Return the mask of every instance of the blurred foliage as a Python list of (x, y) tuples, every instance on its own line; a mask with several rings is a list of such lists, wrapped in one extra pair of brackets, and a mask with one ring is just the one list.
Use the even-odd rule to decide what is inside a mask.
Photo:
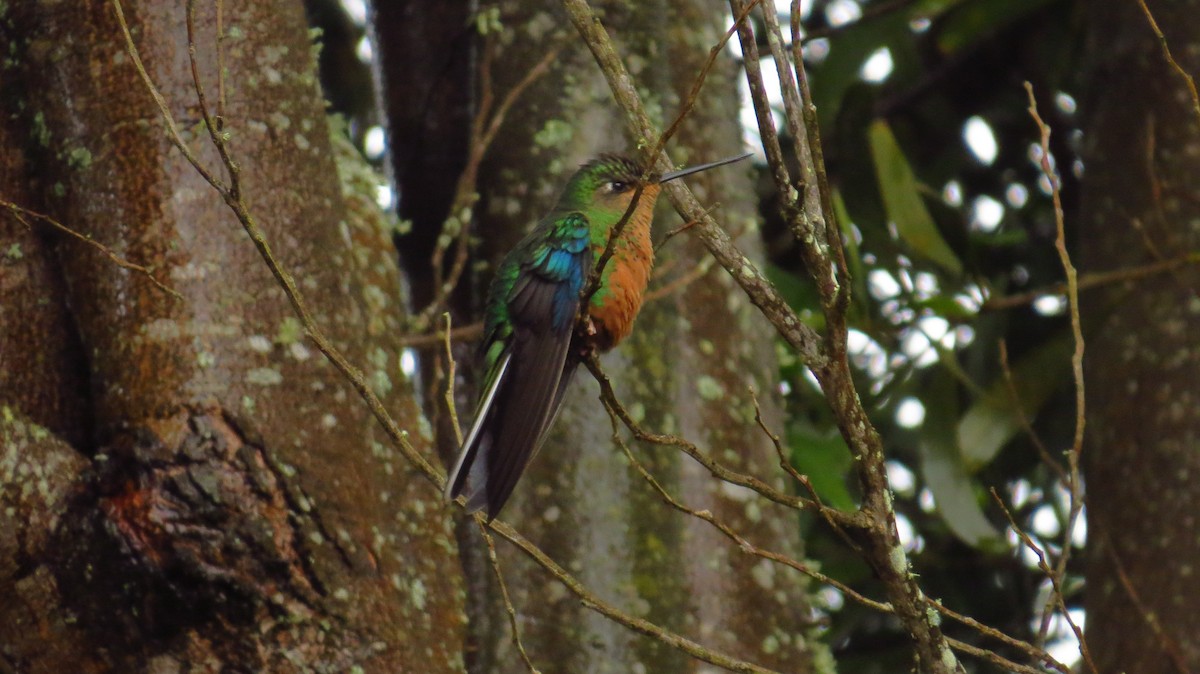
[[(806, 60), (842, 226), (850, 236), (855, 267), (852, 347), (862, 396), (882, 436), (895, 475), (896, 502), (924, 588), (949, 606), (1020, 638), (1033, 639), (1044, 598), (1042, 576), (1017, 549), (1008, 518), (990, 493), (993, 488), (1024, 531), (1056, 534), (1044, 521), (1047, 508), (1064, 525), (1060, 488), (1025, 431), (1024, 417), (1053, 454), (1068, 446), (1072, 412), (1067, 321), (1052, 299), (1003, 310), (990, 309), (984, 300), (1051, 286), (1063, 277), (1053, 246), (1054, 222), (1048, 186), (1035, 161), (1036, 134), (1022, 82), (1033, 83), (1040, 110), (1054, 130), (1052, 152), (1062, 175), (1068, 228), (1074, 223), (1077, 128), (1074, 113), (1078, 6), (1068, 0), (817, 0), (804, 18)], [(784, 360), (792, 459), (826, 502), (842, 507), (856, 498), (852, 467), (821, 398), (802, 364)], [(836, 598), (828, 609), (829, 635), (843, 673), (907, 671), (908, 645), (895, 622)], [(773, 278), (803, 315), (820, 315), (816, 298), (789, 235), (763, 194)], [(810, 553), (825, 572), (874, 597), (883, 596), (877, 582), (836, 533), (815, 518), (804, 522)], [(996, 153), (973, 151), (964, 132), (969, 124), (991, 132)], [(887, 49), (891, 71), (865, 78), (864, 65)], [(969, 631), (947, 622), (951, 636), (992, 648)], [(1007, 345), (1011, 385), (1001, 364), (1000, 341)], [(986, 664), (966, 661), (972, 671), (988, 671)]]

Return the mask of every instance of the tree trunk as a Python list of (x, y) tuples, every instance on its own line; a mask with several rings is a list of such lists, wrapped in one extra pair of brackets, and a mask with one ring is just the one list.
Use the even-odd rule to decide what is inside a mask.
[[(1090, 297), (1084, 307), (1085, 317), (1105, 317), (1103, 327), (1088, 341), (1086, 359), (1088, 444), (1085, 452), (1088, 501), (1087, 640), (1099, 671), (1147, 674), (1200, 670), (1200, 587), (1195, 578), (1200, 551), (1200, 455), (1196, 444), (1200, 429), (1196, 384), (1200, 376), (1200, 352), (1197, 348), (1200, 276), (1192, 266), (1173, 274), (1155, 276)], [(1095, 271), (1134, 266), (1186, 254), (1200, 246), (1200, 114), (1177, 73), (1169, 64), (1137, 3), (1100, 2), (1089, 5), (1090, 90), (1083, 109), (1092, 109), (1084, 125), (1086, 175), (1083, 194), (1082, 264)], [(1200, 68), (1200, 2), (1148, 2), (1182, 68), (1196, 75)]]
[[(709, 525), (671, 510), (631, 468), (611, 440), (612, 428), (591, 376), (581, 368), (550, 438), (501, 515), (608, 602), (711, 646), (757, 663), (794, 672), (814, 671), (804, 581), (791, 571), (745, 554)], [(772, 399), (775, 371), (770, 333), (732, 282), (718, 268), (647, 304), (630, 340), (603, 360), (621, 398), (651, 430), (682, 433), (731, 467), (768, 477), (778, 470), (771, 442), (754, 426), (754, 408), (746, 388), (753, 385), (764, 402), (768, 422), (779, 421)], [(488, 33), (495, 49), (492, 94), (498, 100), (556, 44), (564, 45), (549, 74), (532, 85), (512, 109), (481, 170), (475, 233), (483, 239), (478, 257), (494, 264), (551, 206), (567, 177), (583, 162), (602, 151), (637, 152), (623, 141), (626, 135), (603, 78), (556, 3), (500, 3), (501, 32)], [(697, 661), (589, 611), (521, 553), (498, 542), (501, 566), (519, 618), (522, 641), (534, 664), (543, 672), (703, 672)], [(605, 23), (613, 31), (653, 107), (672, 116), (726, 25), (720, 12), (703, 3), (605, 3)], [(796, 514), (778, 510), (714, 480), (694, 462), (670, 447), (638, 446), (633, 450), (673, 495), (695, 509), (707, 509), (755, 543), (792, 556), (800, 555)], [(461, 534), (472, 589), (470, 671), (524, 672), (474, 526), (470, 523)], [(699, 163), (741, 150), (733, 64), (724, 63), (712, 73), (694, 116), (671, 144), (676, 157)], [(694, 181), (751, 250), (757, 247), (753, 197), (745, 167), (730, 167)], [(708, 263), (703, 249), (682, 235), (664, 246), (652, 292)], [(681, 222), (664, 207), (660, 210), (656, 241)], [(464, 426), (470, 422), (470, 406), (459, 408)], [(414, 192), (401, 182), (401, 194)]]
[[(22, 264), (66, 279), (39, 289), (50, 343), (30, 346), (5, 313), (0, 344), (24, 344), (24, 357), (47, 359), (40, 397), (3, 385), (22, 416), (7, 426), (0, 489), (7, 511), (0, 523), (0, 540), (12, 540), (12, 527), (23, 533), (18, 566), (0, 549), (0, 588), (26, 588), (24, 607), (4, 601), (0, 652), (17, 671), (401, 671), (448, 672), (461, 670), (461, 583), (450, 526), (434, 489), (404, 462), (348, 384), (311, 345), (265, 265), (221, 198), (166, 140), (157, 108), (135, 71), (109, 0), (69, 3), (19, 3), (8, 10), (26, 88), (18, 105), (37, 142), (28, 184), (42, 188), (53, 216), (92, 241), (55, 234), (55, 258), (29, 242)], [(301, 3), (278, 1), (224, 5), (220, 62), (215, 5), (197, 2), (197, 58), (209, 105), (222, 115), (247, 200), (281, 264), (294, 275), (320, 326), (369, 379), (403, 426), (416, 430), (421, 420), (394, 341), (403, 316), (398, 275), (385, 221), (354, 179), (355, 158), (335, 164), (336, 142), (325, 117)], [(188, 57), (184, 1), (123, 2), (135, 43), (187, 141), (210, 171), (227, 179), (199, 116)], [(79, 419), (95, 418), (90, 437), (79, 433), (62, 381), (70, 381), (70, 331), (58, 326), (66, 306), (88, 363)], [(65, 466), (30, 495), (28, 472)], [(12, 174), (0, 175), (4, 199), (36, 202), (36, 195), (10, 192)]]

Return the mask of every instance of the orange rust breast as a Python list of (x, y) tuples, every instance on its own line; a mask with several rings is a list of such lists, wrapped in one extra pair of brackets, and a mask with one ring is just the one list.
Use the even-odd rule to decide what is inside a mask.
[[(657, 184), (645, 187), (636, 209), (616, 243), (612, 257), (605, 267), (600, 290), (593, 296), (589, 313), (597, 330), (596, 345), (600, 351), (608, 351), (629, 335), (641, 306), (653, 263), (653, 249), (650, 233), (653, 210), (659, 189)], [(603, 253), (603, 245), (593, 250), (597, 258)]]

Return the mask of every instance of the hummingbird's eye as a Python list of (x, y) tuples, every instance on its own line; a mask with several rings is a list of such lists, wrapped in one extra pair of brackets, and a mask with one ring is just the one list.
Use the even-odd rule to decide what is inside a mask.
[(609, 191), (615, 194), (621, 193), (625, 191), (629, 188), (629, 184), (626, 182), (617, 180), (619, 181), (612, 181), (608, 183)]

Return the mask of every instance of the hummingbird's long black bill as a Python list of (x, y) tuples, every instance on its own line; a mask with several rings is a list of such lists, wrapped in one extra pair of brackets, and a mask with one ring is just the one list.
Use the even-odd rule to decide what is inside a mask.
[(753, 152), (748, 152), (741, 155), (727, 158), (716, 161), (674, 171), (662, 175), (658, 181), (660, 184), (702, 171), (743, 160), (753, 155)]

